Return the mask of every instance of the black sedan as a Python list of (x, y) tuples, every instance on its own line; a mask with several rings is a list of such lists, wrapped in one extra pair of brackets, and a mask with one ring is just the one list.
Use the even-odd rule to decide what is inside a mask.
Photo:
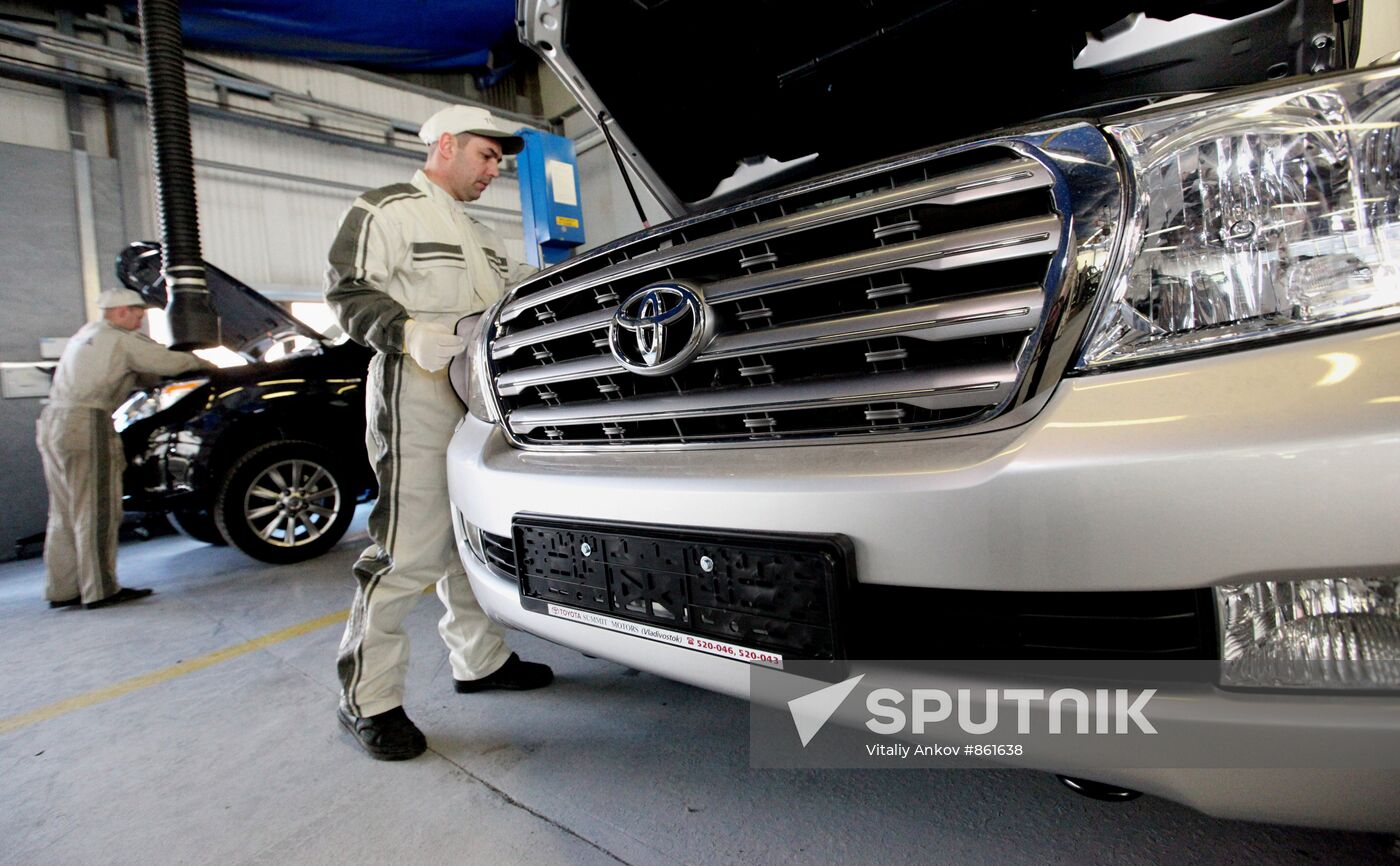
[[(357, 504), (377, 494), (364, 446), (364, 382), (370, 351), (348, 340), (334, 341), (325, 338), (246, 285), (213, 266), (206, 266), (211, 298), (220, 319), (222, 344), (248, 362), (172, 381), (133, 395), (115, 415), (129, 465), (124, 476), (124, 504), (128, 511), (168, 512), (178, 527), (191, 537), (214, 544), (230, 543), (254, 558), (273, 563), (296, 562), (322, 554), (344, 535)], [(151, 243), (130, 244), (117, 262), (121, 281), (160, 307), (166, 302), (158, 245)]]

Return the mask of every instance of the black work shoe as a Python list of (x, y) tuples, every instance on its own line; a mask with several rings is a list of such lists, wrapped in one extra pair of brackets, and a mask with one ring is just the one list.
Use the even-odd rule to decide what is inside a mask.
[(496, 671), (480, 679), (465, 681), (453, 679), (456, 693), (471, 693), (489, 689), (528, 690), (547, 686), (553, 679), (552, 670), (544, 664), (523, 662), (516, 653), (512, 653), (504, 665)]
[(125, 587), (120, 589), (115, 593), (97, 601), (83, 604), (83, 608), (87, 610), (97, 609), (150, 596), (155, 592), (151, 588), (133, 588)]
[(413, 759), (427, 750), (425, 737), (400, 706), (369, 717), (354, 716), (344, 707), (338, 708), (337, 714), (341, 723), (363, 749), (376, 760), (393, 761)]
[(60, 601), (50, 600), (48, 603), (49, 608), (54, 609), (72, 607), (77, 606), (81, 604), (81, 597), (76, 597), (71, 599)]

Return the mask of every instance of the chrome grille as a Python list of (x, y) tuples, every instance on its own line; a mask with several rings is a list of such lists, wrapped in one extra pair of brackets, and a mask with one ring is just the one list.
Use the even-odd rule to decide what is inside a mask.
[[(914, 158), (797, 188), (731, 209), (674, 223), (541, 274), (515, 290), (496, 315), (487, 353), (498, 406), (511, 439), (526, 446), (602, 448), (715, 443), (736, 445), (914, 433), (966, 426), (996, 417), (1020, 400), (1022, 380), (1062, 291), (1067, 208), (1065, 185), (1054, 162), (1021, 140)], [(609, 326), (620, 303), (639, 290), (661, 281), (681, 281), (698, 290), (718, 323), (713, 338), (687, 366), (667, 376), (641, 376), (626, 369), (609, 349)]]

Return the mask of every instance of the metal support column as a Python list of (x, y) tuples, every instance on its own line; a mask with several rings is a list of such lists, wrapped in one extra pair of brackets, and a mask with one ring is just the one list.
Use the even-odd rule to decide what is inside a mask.
[[(75, 200), (78, 231), (78, 246), (84, 303), (87, 319), (95, 319), (99, 315), (96, 305), (97, 296), (101, 290), (99, 259), (97, 248), (91, 166), (82, 111), (82, 97), (77, 87), (65, 84), (63, 88), (69, 142), (73, 157)], [(74, 32), (72, 12), (66, 10), (58, 11), (58, 28), (61, 33), (72, 36)], [(71, 60), (64, 60), (65, 69), (77, 68)]]

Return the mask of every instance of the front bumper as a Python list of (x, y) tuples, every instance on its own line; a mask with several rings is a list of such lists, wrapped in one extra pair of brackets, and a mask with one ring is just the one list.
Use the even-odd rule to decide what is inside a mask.
[(468, 417), (450, 444), (448, 467), (453, 502), (469, 522), (494, 534), (509, 535), (513, 514), (530, 512), (600, 520), (784, 532), (846, 534), (855, 544), (857, 576), (862, 582), (950, 588), (1026, 590), (1131, 590), (1199, 587), (1269, 574), (1338, 573), (1365, 566), (1400, 566), (1400, 536), (1380, 530), (1400, 522), (1400, 326), (1393, 325), (1207, 358), (1064, 381), (1039, 416), (1019, 427), (982, 434), (895, 443), (675, 452), (598, 454), (521, 452), (508, 446), (497, 429)]
[[(460, 520), (508, 537), (514, 514), (532, 512), (592, 520), (777, 532), (844, 533), (854, 544), (856, 578), (860, 583), (982, 590), (1112, 591), (1182, 589), (1261, 579), (1400, 571), (1400, 498), (1400, 326), (1388, 325), (1221, 355), (1064, 381), (1036, 417), (1018, 428), (898, 443), (614, 454), (521, 452), (508, 446), (497, 429), (467, 417), (447, 454), (451, 495)], [(1100, 777), (1187, 802), (1211, 814), (1373, 830), (1400, 829), (1400, 771), (1278, 771), (1287, 782), (1256, 783), (1257, 770), (1120, 770)], [(747, 696), (748, 665), (523, 610), (516, 585), (477, 560), (463, 545), (462, 553), (482, 605), (493, 618), (585, 652), (724, 693)], [(1186, 701), (1204, 736), (1287, 720), (1303, 735), (1332, 736), (1358, 727), (1400, 745), (1400, 699), (1390, 695), (1292, 698), (1296, 705), (1208, 689)]]

